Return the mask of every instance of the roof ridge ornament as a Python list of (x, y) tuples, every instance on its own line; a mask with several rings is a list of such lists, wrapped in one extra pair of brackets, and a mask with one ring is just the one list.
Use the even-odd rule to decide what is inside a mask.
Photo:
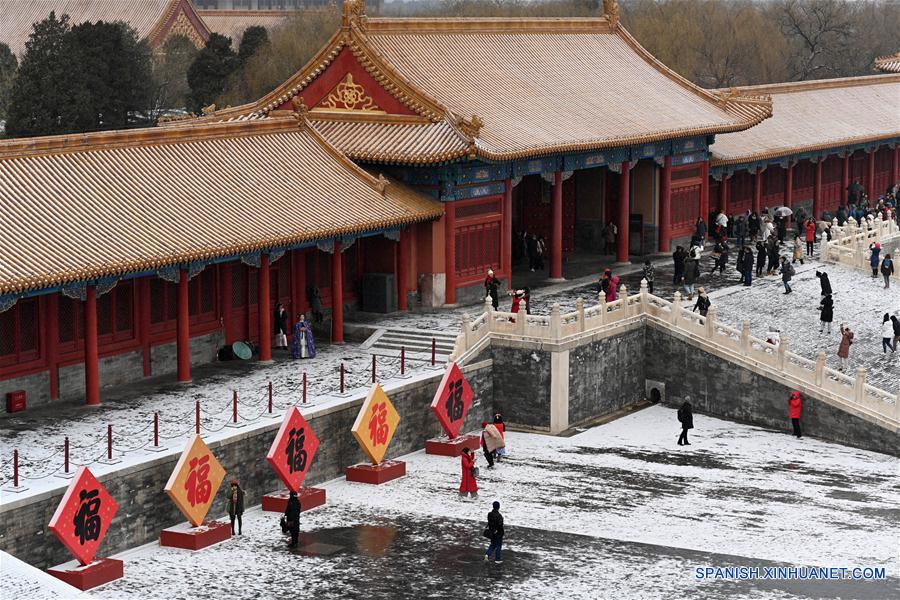
[(474, 139), (479, 137), (480, 131), (484, 125), (484, 121), (477, 115), (473, 114), (471, 118), (468, 121), (462, 117), (457, 120), (457, 125), (464, 134)]
[(619, 5), (617, 0), (603, 0), (603, 11), (609, 22), (611, 27), (615, 27), (618, 25), (620, 16), (619, 9)]
[(298, 123), (298, 128), (302, 130), (306, 128), (308, 124), (308, 119), (309, 109), (304, 102), (303, 97), (298, 95), (292, 98), (291, 102), (293, 109), (293, 115)]
[(365, 27), (367, 18), (365, 14), (365, 0), (344, 0), (343, 5), (342, 27), (347, 30), (354, 22), (361, 27)]
[(718, 95), (718, 103), (723, 109), (727, 108), (728, 104), (734, 99), (738, 96), (737, 90), (733, 87), (719, 92)]
[(379, 173), (378, 177), (376, 181), (376, 189), (383, 197), (386, 193), (386, 189), (390, 182), (385, 178), (383, 174)]

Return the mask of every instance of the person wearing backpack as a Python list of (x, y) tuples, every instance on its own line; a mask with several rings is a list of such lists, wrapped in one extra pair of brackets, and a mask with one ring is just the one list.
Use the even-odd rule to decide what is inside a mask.
[(485, 554), (484, 561), (486, 562), (490, 560), (492, 554), (494, 554), (496, 564), (502, 564), (501, 552), (503, 539), (505, 533), (504, 526), (504, 520), (499, 510), (500, 506), (499, 501), (493, 501), (493, 511), (488, 513), (487, 522), (487, 526), (484, 532), (484, 536), (490, 538), (490, 544)]
[(890, 279), (894, 272), (894, 267), (891, 255), (887, 253), (881, 263), (880, 271), (884, 279), (885, 284), (883, 288), (888, 289), (890, 286)]
[(689, 429), (693, 428), (693, 421), (692, 408), (689, 402), (685, 401), (682, 406), (678, 409), (677, 414), (678, 421), (681, 423), (682, 431), (678, 439), (678, 445), (691, 445), (688, 440), (687, 434)]
[(792, 277), (795, 273), (793, 266), (788, 262), (787, 257), (781, 257), (781, 270), (782, 280), (785, 290), (784, 294), (788, 294), (792, 293), (790, 282)]

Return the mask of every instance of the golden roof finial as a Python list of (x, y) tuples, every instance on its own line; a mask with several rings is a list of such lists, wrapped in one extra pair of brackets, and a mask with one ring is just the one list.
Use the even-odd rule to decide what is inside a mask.
[(379, 174), (376, 184), (376, 189), (383, 195), (385, 195), (387, 186), (389, 185), (389, 181), (385, 178), (383, 174)]
[(293, 115), (298, 123), (298, 127), (302, 129), (307, 125), (307, 121), (309, 109), (305, 104), (302, 96), (295, 96), (290, 100), (293, 108)]
[(352, 21), (359, 20), (364, 24), (365, 18), (365, 4), (364, 0), (344, 0), (343, 7), (343, 27), (348, 28)]
[(604, 13), (608, 20), (611, 26), (615, 27), (619, 21), (619, 6), (617, 0), (603, 0), (603, 5)]

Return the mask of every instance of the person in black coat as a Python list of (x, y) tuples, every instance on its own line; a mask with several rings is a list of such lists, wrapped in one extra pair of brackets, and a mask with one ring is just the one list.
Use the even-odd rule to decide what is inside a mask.
[(291, 491), (284, 514), (286, 522), (286, 526), (290, 532), (291, 540), (288, 548), (294, 548), (298, 545), (299, 531), (299, 520), (301, 509), (300, 503), (295, 492)]
[(499, 511), (500, 505), (499, 501), (493, 501), (493, 511), (488, 513), (486, 534), (490, 540), (490, 544), (485, 554), (484, 561), (489, 561), (492, 554), (495, 554), (495, 562), (498, 564), (502, 563), (501, 552), (503, 537), (505, 533), (503, 517)]
[(751, 286), (753, 273), (754, 261), (754, 257), (752, 251), (748, 248), (744, 256), (744, 272), (743, 270), (744, 279), (743, 277), (744, 286)]
[(832, 289), (829, 278), (827, 274), (828, 273), (816, 271), (815, 275), (820, 281), (821, 295), (824, 296), (828, 295), (829, 297), (832, 293)]
[(500, 281), (495, 276), (493, 270), (489, 269), (487, 272), (486, 278), (484, 283), (485, 293), (485, 297), (490, 297), (492, 305), (494, 310), (498, 310), (499, 306), (499, 289)]
[(683, 277), (685, 270), (685, 261), (687, 257), (687, 253), (682, 246), (677, 246), (675, 251), (673, 254), (674, 271), (673, 278), (673, 285), (678, 285)]
[(242, 535), (242, 515), (244, 511), (244, 491), (240, 486), (238, 481), (235, 479), (231, 481), (231, 487), (228, 493), (228, 509), (231, 525), (232, 535), (235, 535), (235, 520), (238, 525), (237, 535)]
[(833, 300), (830, 293), (822, 296), (819, 307), (820, 311), (820, 333), (826, 330), (830, 335), (831, 331), (831, 324), (833, 320)]
[(273, 320), (274, 328), (274, 346), (277, 348), (282, 348), (287, 349), (288, 345), (287, 339), (288, 325), (288, 314), (282, 303), (278, 303), (276, 306)]
[(762, 274), (766, 261), (767, 252), (765, 246), (761, 241), (756, 243), (757, 256), (756, 271), (756, 275), (758, 278), (762, 276)]
[(693, 418), (691, 404), (685, 400), (681, 408), (678, 408), (677, 417), (682, 427), (682, 431), (680, 436), (678, 439), (678, 445), (692, 445), (688, 442), (688, 438), (687, 436), (688, 430), (693, 428)]

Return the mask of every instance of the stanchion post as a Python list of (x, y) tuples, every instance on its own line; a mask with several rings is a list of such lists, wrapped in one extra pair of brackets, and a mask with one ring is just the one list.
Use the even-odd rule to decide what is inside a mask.
[(70, 449), (68, 436), (66, 436), (64, 442), (64, 471), (67, 475), (69, 472), (69, 462), (70, 454), (69, 456)]
[(405, 375), (405, 346), (401, 346), (401, 360), (400, 371), (401, 375)]
[(112, 461), (112, 425), (108, 423), (107, 434), (107, 460)]
[(237, 424), (238, 418), (238, 395), (236, 390), (233, 390), (233, 409), (232, 422)]
[(345, 372), (344, 365), (342, 362), (340, 365), (340, 393), (344, 395), (345, 389)]
[(273, 388), (272, 383), (270, 380), (267, 387), (268, 389), (268, 413), (272, 415), (273, 409)]
[(195, 406), (195, 431), (198, 436), (200, 433), (200, 402), (201, 401), (197, 400)]
[(376, 357), (373, 353), (372, 358), (372, 384), (376, 383)]
[(13, 464), (14, 470), (13, 485), (15, 488), (19, 488), (19, 456), (18, 451), (16, 448), (14, 451)]
[(307, 372), (305, 371), (303, 372), (302, 389), (302, 403), (306, 405), (307, 399)]
[(158, 412), (154, 412), (154, 447), (159, 447), (159, 423)]
[(432, 338), (431, 351), (431, 366), (434, 367), (436, 363), (436, 340), (433, 336)]

